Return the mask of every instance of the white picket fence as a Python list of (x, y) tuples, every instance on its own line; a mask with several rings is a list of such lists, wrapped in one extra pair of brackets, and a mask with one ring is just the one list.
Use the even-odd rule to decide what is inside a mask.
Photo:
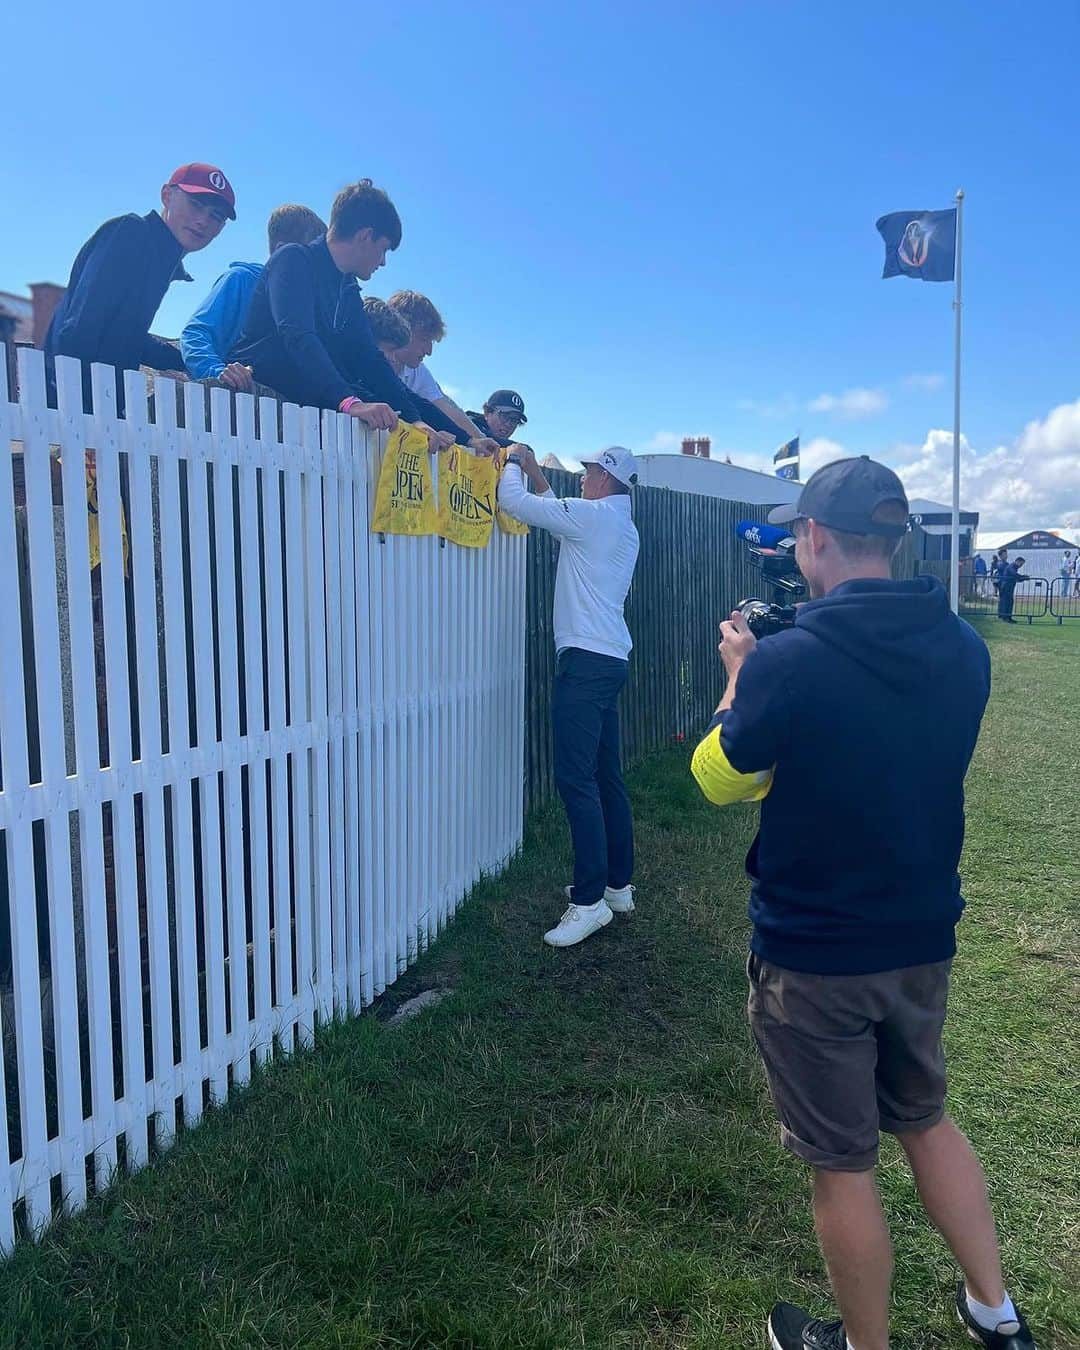
[[(311, 1044), (315, 1026), (371, 1003), (439, 932), (480, 877), (502, 869), (520, 844), (522, 823), (525, 541), (498, 532), (484, 551), (369, 533), (380, 440), (348, 417), (212, 392), (208, 419), (203, 386), (182, 385), (183, 419), (172, 380), (127, 374), (121, 418), (111, 369), (92, 367), (94, 413), (84, 414), (79, 364), (59, 361), (57, 410), (47, 408), (42, 354), (21, 351), (17, 402), (0, 386), (0, 559), (6, 632), (0, 648), (0, 862), (5, 866), (11, 953), (3, 979), (0, 1099), (6, 1100), (8, 1129), (0, 1131), (0, 1251), (106, 1183), (117, 1166), (134, 1170), (275, 1052)], [(102, 561), (99, 588), (89, 572), (84, 456), (95, 451)], [(29, 565), (31, 632), (20, 633), (20, 555)], [(25, 516), (12, 505), (18, 442), (25, 468)], [(63, 508), (55, 507), (50, 472), (60, 446)], [(126, 571), (122, 540), (122, 491), (131, 549)]]

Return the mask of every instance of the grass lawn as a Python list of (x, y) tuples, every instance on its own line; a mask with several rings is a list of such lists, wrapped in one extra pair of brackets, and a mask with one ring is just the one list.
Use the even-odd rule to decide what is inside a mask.
[[(524, 853), (508, 875), (483, 887), (438, 945), (374, 1013), (325, 1032), (316, 1051), (267, 1072), (237, 1102), (215, 1113), (155, 1168), (127, 1181), (0, 1268), (0, 1345), (24, 1347), (609, 1347), (760, 1347), (770, 1302), (793, 1294), (821, 1312), (830, 1305), (809, 1217), (807, 1169), (783, 1152), (744, 1021), (745, 885), (741, 867), (756, 811), (712, 809), (697, 795), (682, 750), (652, 760), (632, 776), (640, 845), (639, 910), (580, 947), (558, 955), (541, 946), (540, 932), (560, 911), (557, 887), (569, 877), (566, 829), (554, 810), (532, 823)], [(953, 1110), (984, 1158), (1002, 1230), (1010, 1283), (1046, 1350), (1080, 1350), (1080, 1027), (1078, 979), (1080, 628), (984, 625), (994, 656), (995, 691), (970, 781), (965, 917), (949, 1032)], [(898, 1247), (894, 1346), (909, 1350), (964, 1344), (950, 1306), (954, 1274), (948, 1254), (924, 1221), (894, 1145), (884, 1145), (881, 1180)], [(397, 1030), (384, 1025), (387, 1006), (440, 983), (455, 994)]]

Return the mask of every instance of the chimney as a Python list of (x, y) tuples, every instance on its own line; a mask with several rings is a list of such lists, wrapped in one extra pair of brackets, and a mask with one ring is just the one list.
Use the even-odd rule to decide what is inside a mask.
[(29, 287), (31, 295), (33, 318), (33, 345), (38, 348), (42, 348), (49, 325), (56, 309), (67, 288), (52, 282), (31, 283)]
[(696, 453), (696, 442), (694, 438), (690, 437), (683, 437), (681, 445), (681, 452), (683, 455), (694, 456)]
[(711, 455), (711, 438), (707, 436), (696, 438), (696, 453), (700, 458), (709, 459)]

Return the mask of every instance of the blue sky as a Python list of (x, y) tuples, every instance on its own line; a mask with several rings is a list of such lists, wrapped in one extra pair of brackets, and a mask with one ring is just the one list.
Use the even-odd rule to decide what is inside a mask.
[(948, 448), (932, 433), (952, 425), (952, 287), (880, 277), (883, 251), (873, 221), (887, 210), (949, 206), (956, 187), (966, 188), (965, 503), (983, 510), (985, 526), (1080, 524), (1080, 331), (1074, 237), (1080, 226), (1080, 183), (1076, 171), (1075, 53), (1080, 49), (1080, 8), (1071, 3), (902, 5), (774, 3), (640, 5), (583, 3), (304, 7), (270, 3), (179, 9), (168, 24), (142, 3), (88, 7), (8, 5), (0, 22), (7, 107), (20, 115), (6, 137), (0, 219), (0, 290), (66, 276), (79, 245), (105, 217), (155, 206), (160, 185), (177, 163), (199, 158), (220, 164), (237, 187), (239, 220), (187, 264), (197, 283), (172, 288), (155, 328), (173, 335), (228, 261), (263, 257), (265, 217), (278, 202), (300, 200), (326, 213), (338, 187), (364, 174), (389, 189), (404, 219), (404, 240), (368, 293), (411, 287), (430, 293), (445, 315), (449, 334), (429, 364), (469, 407), (499, 384), (519, 388), (528, 404), (530, 443), (566, 458), (609, 442), (663, 448), (685, 433), (711, 433), (715, 452), (761, 467), (779, 442), (800, 430), (810, 465), (837, 452), (865, 450), (901, 467), (913, 491), (940, 496)]

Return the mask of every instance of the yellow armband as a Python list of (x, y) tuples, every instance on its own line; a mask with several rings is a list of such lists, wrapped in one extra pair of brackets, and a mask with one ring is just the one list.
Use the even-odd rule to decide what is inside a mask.
[(739, 773), (730, 763), (721, 745), (721, 727), (717, 726), (709, 731), (697, 746), (692, 760), (691, 771), (704, 796), (715, 805), (721, 805), (762, 800), (768, 793), (773, 783), (773, 769), (750, 773)]

